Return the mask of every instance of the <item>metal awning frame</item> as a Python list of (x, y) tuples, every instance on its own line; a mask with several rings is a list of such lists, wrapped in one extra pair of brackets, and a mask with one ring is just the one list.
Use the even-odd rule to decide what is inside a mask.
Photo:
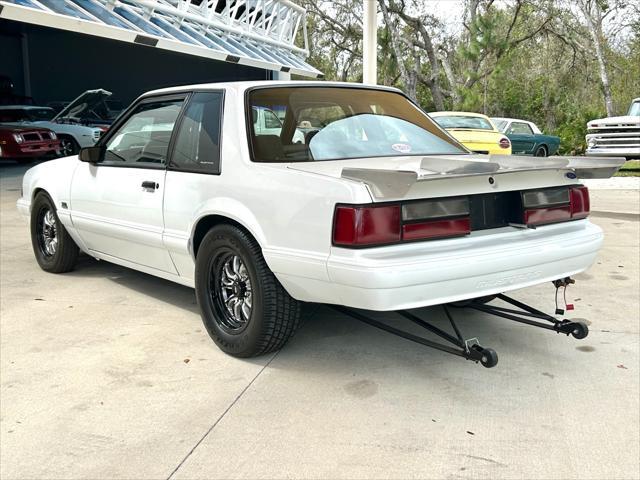
[[(0, 18), (138, 44), (226, 62), (236, 63), (263, 69), (292, 73), (308, 77), (318, 78), (322, 76), (321, 72), (304, 62), (300, 55), (306, 55), (307, 50), (292, 45), (301, 22), (305, 28), (304, 10), (286, 0), (244, 0), (246, 10), (241, 14), (228, 8), (220, 14), (212, 13), (218, 0), (205, 0), (201, 6), (192, 5), (188, 0), (0, 0)], [(282, 21), (288, 28), (278, 28), (274, 25), (283, 5), (290, 7)], [(254, 31), (245, 31), (242, 24), (253, 25)], [(257, 13), (259, 6), (272, 10)], [(207, 9), (208, 18), (203, 14), (202, 9)], [(63, 14), (53, 10), (52, 5), (58, 10), (68, 14)]]

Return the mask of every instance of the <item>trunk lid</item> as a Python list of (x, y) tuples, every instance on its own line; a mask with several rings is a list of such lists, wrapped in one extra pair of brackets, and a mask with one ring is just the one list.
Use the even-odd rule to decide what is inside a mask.
[(452, 128), (446, 130), (455, 138), (463, 144), (471, 143), (492, 145), (496, 145), (504, 135), (498, 132), (487, 130), (460, 129)]

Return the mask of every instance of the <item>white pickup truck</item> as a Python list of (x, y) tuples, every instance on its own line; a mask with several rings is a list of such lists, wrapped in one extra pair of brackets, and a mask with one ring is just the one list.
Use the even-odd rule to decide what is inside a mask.
[(590, 156), (605, 156), (624, 157), (628, 160), (635, 159), (640, 159), (640, 98), (635, 98), (632, 102), (628, 112), (626, 116), (612, 117), (593, 120), (588, 123), (588, 133), (586, 136), (587, 147), (586, 154)]

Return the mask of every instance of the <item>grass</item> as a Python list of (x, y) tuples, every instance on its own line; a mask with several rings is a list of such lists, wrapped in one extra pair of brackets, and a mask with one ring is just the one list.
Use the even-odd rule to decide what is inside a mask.
[(640, 177), (640, 171), (619, 170), (615, 175), (614, 173), (614, 177)]
[(626, 162), (614, 176), (623, 177), (640, 177), (640, 160), (631, 160)]

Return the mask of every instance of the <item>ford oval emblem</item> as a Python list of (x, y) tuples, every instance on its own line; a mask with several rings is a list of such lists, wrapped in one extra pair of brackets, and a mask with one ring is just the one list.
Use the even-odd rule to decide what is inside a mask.
[(576, 179), (577, 177), (576, 173), (574, 172), (568, 172), (564, 175), (568, 178), (571, 179)]

